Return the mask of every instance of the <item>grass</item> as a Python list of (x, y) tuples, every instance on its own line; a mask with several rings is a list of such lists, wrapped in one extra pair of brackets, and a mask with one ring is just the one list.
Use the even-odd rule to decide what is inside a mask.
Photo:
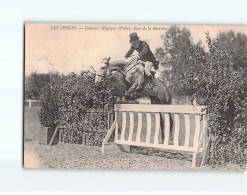
[(32, 107), (25, 107), (24, 114), (24, 137), (26, 141), (37, 141), (37, 137), (39, 129), (41, 129), (41, 124), (39, 119), (40, 107), (36, 106)]

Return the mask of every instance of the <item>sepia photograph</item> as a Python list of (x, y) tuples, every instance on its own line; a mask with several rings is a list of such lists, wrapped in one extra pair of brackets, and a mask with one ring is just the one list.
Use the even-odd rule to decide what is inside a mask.
[(23, 113), (24, 117), (23, 136), (23, 168), (37, 168), (109, 170), (179, 170), (202, 171), (245, 171), (247, 160), (247, 26), (192, 25), (132, 24), (77, 24), (55, 23), (26, 23), (24, 29), (24, 96)]

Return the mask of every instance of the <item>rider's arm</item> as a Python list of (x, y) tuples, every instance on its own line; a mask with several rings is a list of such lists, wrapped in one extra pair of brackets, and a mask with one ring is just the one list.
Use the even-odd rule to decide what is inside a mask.
[(148, 52), (149, 48), (148, 44), (144, 41), (143, 42), (143, 46), (142, 50), (139, 54), (140, 59), (142, 59), (143, 56)]
[(130, 57), (133, 52), (134, 52), (135, 49), (132, 45), (130, 49), (125, 56), (126, 58)]

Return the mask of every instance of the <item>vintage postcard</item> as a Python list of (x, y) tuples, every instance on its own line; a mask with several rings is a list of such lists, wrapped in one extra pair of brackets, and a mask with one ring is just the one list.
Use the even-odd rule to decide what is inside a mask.
[(146, 170), (221, 170), (242, 171), (246, 169), (247, 153), (247, 26), (170, 25), (122, 24), (73, 24), (51, 23), (25, 23), (25, 59), (24, 112), (24, 152), (24, 168), (48, 168)]

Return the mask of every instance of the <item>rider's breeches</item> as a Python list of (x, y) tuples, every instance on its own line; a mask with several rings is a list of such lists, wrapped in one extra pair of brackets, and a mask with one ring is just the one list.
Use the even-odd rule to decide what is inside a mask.
[(147, 61), (145, 64), (145, 73), (148, 77), (149, 76), (151, 75), (151, 71), (153, 64), (152, 62)]

